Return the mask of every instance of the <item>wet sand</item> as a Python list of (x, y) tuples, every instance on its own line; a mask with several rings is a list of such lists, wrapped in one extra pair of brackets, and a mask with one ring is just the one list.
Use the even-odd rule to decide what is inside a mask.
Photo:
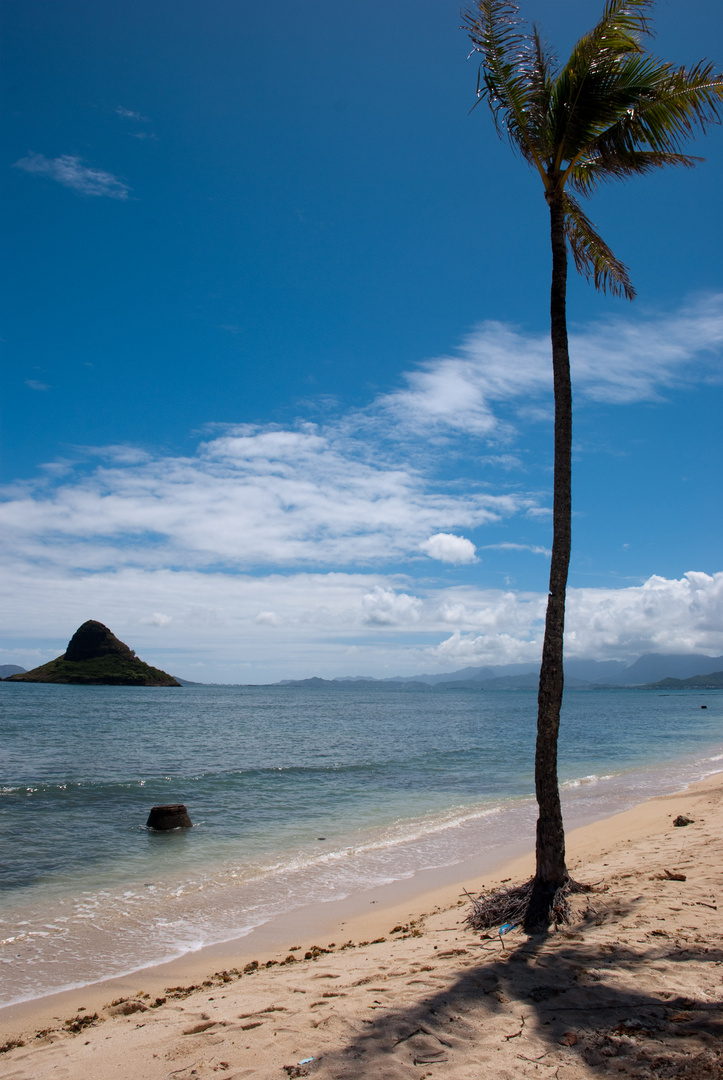
[[(328, 1080), (507, 1077), (582, 1077), (609, 1073), (704, 1080), (723, 1077), (723, 781), (720, 773), (677, 795), (663, 797), (568, 833), (568, 866), (578, 880), (600, 883), (594, 892), (575, 898), (575, 920), (566, 930), (530, 938), (520, 932), (484, 937), (463, 926), (469, 905), (463, 890), (476, 894), (505, 880), (521, 881), (530, 876), (534, 860), (522, 842), (514, 859), (492, 870), (481, 861), (431, 872), (341, 901), (300, 909), (241, 938), (126, 977), (0, 1010), (0, 1044), (14, 1044), (0, 1056), (0, 1076), (23, 1080), (54, 1076), (77, 1080), (110, 1075), (121, 1080), (220, 1077), (268, 1079), (312, 1075)], [(693, 819), (686, 827), (672, 825), (679, 813)]]

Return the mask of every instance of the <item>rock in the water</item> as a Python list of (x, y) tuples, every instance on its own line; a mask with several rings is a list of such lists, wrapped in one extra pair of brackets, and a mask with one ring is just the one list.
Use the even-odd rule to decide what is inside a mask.
[(172, 676), (141, 661), (129, 647), (118, 639), (106, 626), (96, 620), (88, 620), (73, 635), (63, 656), (28, 672), (12, 675), (8, 681), (76, 684), (158, 686), (180, 686)]
[(192, 824), (185, 805), (181, 804), (168, 804), (170, 805), (154, 806), (151, 810), (145, 826), (160, 831), (166, 831), (178, 828), (191, 828)]

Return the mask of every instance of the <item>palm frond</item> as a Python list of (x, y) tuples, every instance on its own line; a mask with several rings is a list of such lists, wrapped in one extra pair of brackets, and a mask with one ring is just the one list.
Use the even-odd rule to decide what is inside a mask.
[(572, 253), (576, 268), (588, 281), (592, 279), (596, 289), (632, 300), (636, 294), (629, 277), (628, 268), (615, 255), (596, 230), (594, 225), (584, 213), (579, 203), (567, 192), (563, 202), (565, 213), (565, 233)]
[[(723, 76), (715, 74), (711, 64), (699, 64), (695, 69), (676, 68), (653, 57), (636, 55), (612, 63), (602, 62), (594, 67), (578, 93), (574, 110), (560, 97), (557, 84), (551, 93), (551, 116), (562, 115), (562, 123), (551, 124), (557, 131), (563, 123), (566, 129), (561, 139), (558, 133), (558, 161), (570, 163), (567, 170), (579, 160), (592, 160), (615, 167), (616, 160), (629, 164), (636, 153), (644, 151), (662, 154), (661, 164), (694, 164), (696, 159), (680, 153), (683, 142), (723, 119)], [(649, 160), (641, 158), (641, 162), (649, 166)], [(630, 175), (625, 169), (618, 175)]]
[[(609, 0), (597, 25), (587, 34), (580, 38), (559, 75), (551, 92), (550, 117), (551, 137), (557, 149), (556, 164), (559, 168), (580, 143), (587, 121), (597, 113), (596, 105), (611, 105), (606, 89), (618, 73), (621, 64), (643, 54), (644, 50), (639, 40), (642, 35), (651, 32), (645, 13), (652, 5), (653, 0)], [(613, 113), (607, 122), (612, 123), (620, 116)]]
[(702, 159), (683, 152), (684, 144), (699, 132), (704, 133), (711, 124), (723, 122), (723, 78), (707, 60), (689, 69), (665, 62), (647, 52), (640, 40), (651, 32), (647, 17), (655, 0), (608, 0), (596, 26), (579, 40), (566, 63), (559, 71), (553, 54), (547, 49), (536, 26), (526, 30), (514, 0), (473, 0), (473, 9), (465, 16), (470, 36), (481, 57), (478, 96), (487, 99), (499, 134), (506, 134), (525, 159), (539, 170), (548, 198), (563, 199), (566, 235), (577, 269), (600, 289), (632, 298), (635, 294), (625, 265), (615, 257), (568, 189), (589, 196), (601, 183), (645, 174), (667, 166), (692, 167)]
[(654, 0), (610, 0), (606, 4), (601, 19), (589, 33), (580, 38), (572, 55), (590, 53), (598, 55), (602, 52), (623, 54), (644, 51), (638, 39), (644, 35), (648, 35), (652, 32), (645, 12), (652, 8)]
[(548, 121), (550, 96), (553, 84), (553, 72), (557, 65), (556, 56), (543, 40), (537, 25), (533, 24), (530, 44), (534, 54), (534, 62), (530, 64), (528, 72), (528, 125), (532, 140), (542, 156), (547, 157), (551, 148), (549, 142), (549, 126)]
[(606, 159), (599, 156), (580, 159), (568, 170), (568, 182), (573, 189), (586, 196), (590, 195), (601, 183), (622, 180), (637, 175), (642, 175), (667, 166), (675, 166), (693, 168), (704, 159), (695, 156), (651, 151), (633, 151), (626, 154), (619, 154)]
[(542, 100), (551, 83), (550, 68), (553, 59), (544, 46), (537, 31), (529, 32), (523, 29), (526, 25), (519, 17), (519, 7), (511, 0), (477, 0), (476, 7), (463, 15), (474, 49), (482, 55), (477, 84), (478, 99), (487, 98), (499, 136), (506, 135), (527, 161), (540, 167), (541, 147), (536, 145), (536, 132), (540, 130)]
[(692, 69), (676, 68), (656, 60), (651, 60), (647, 84), (641, 88), (638, 102), (630, 109), (629, 114), (610, 130), (606, 140), (612, 148), (621, 138), (629, 145), (644, 145), (662, 152), (678, 152), (682, 144), (698, 132), (705, 133), (708, 127), (723, 121), (723, 74), (715, 74), (712, 64), (702, 62)]

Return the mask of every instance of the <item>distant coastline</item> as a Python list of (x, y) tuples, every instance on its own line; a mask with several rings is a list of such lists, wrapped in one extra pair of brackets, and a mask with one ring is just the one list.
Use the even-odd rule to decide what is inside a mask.
[[(645, 654), (633, 662), (572, 659), (565, 663), (565, 684), (568, 689), (637, 688), (646, 689), (723, 689), (723, 656), (712, 657), (701, 654)], [(315, 677), (304, 679), (285, 679), (274, 685), (313, 688), (346, 686), (364, 688), (382, 687), (386, 689), (427, 689), (431, 691), (463, 690), (476, 691), (536, 689), (540, 664), (529, 663), (465, 668), (452, 672), (403, 677), (399, 676), (382, 679), (360, 676), (354, 676), (326, 679)]]
[[(565, 663), (565, 684), (568, 689), (632, 688), (660, 690), (671, 689), (723, 689), (723, 656), (710, 656), (703, 654), (672, 654), (647, 653), (633, 661), (572, 659)], [(476, 692), (485, 691), (537, 689), (539, 663), (517, 664), (467, 667), (449, 672), (380, 678), (356, 675), (327, 678), (316, 676), (297, 679), (284, 679), (270, 683), (222, 683), (198, 681), (159, 673), (170, 681), (163, 685), (193, 686), (226, 685), (281, 686), (322, 690), (331, 687), (372, 690), (376, 688), (440, 692), (452, 690)], [(28, 675), (26, 669), (16, 665), (0, 665), (0, 680), (27, 681), (13, 676)]]

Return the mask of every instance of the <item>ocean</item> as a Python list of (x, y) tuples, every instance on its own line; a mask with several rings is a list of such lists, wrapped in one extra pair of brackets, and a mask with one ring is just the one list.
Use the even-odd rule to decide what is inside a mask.
[[(430, 868), (455, 864), (534, 834), (533, 766), (536, 694), (528, 690), (483, 692), (369, 688), (360, 683), (316, 689), (278, 686), (189, 686), (181, 688), (87, 687), (2, 683), (0, 687), (0, 978), (0, 1004), (4, 1005), (140, 969), (246, 933), (282, 912), (311, 903), (340, 898)], [(560, 774), (567, 827), (599, 818), (723, 769), (723, 694), (713, 691), (572, 690), (566, 691), (560, 735)], [(152, 805), (185, 802), (195, 827), (163, 834), (144, 827)]]

